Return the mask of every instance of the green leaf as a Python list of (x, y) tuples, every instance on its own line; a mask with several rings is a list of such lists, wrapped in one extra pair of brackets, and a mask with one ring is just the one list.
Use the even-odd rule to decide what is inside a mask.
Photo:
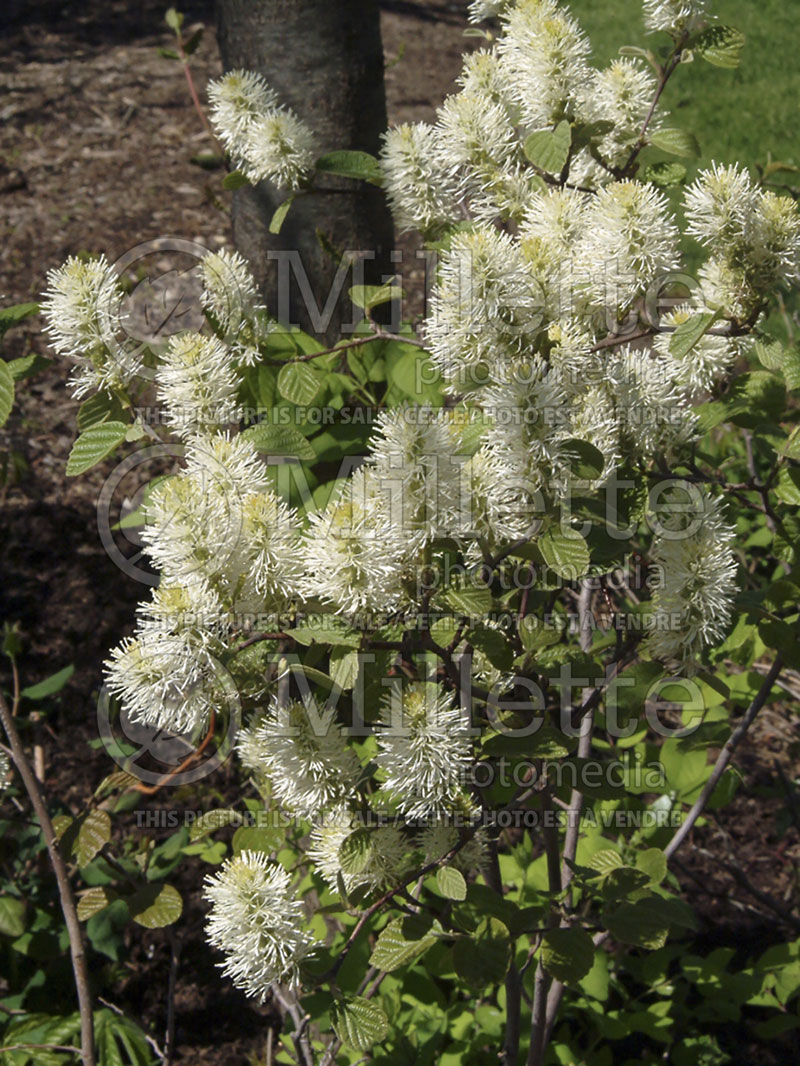
[(3, 894), (0, 898), (0, 934), (15, 938), (19, 937), (24, 933), (26, 926), (26, 905), (25, 900)]
[(511, 942), (507, 926), (495, 917), (489, 916), (482, 919), (475, 932), (474, 937), (458, 939), (453, 950), (453, 965), (457, 974), (475, 988), (483, 988), (488, 985), (500, 983), (506, 974), (511, 957)]
[(410, 926), (403, 918), (397, 918), (390, 922), (381, 932), (369, 960), (370, 964), (386, 972), (392, 972), (411, 962), (426, 951), (436, 940), (435, 935), (429, 931), (416, 939), (407, 939), (403, 932), (408, 933)]
[(293, 637), (300, 644), (307, 647), (313, 644), (342, 645), (354, 648), (361, 647), (362, 634), (354, 630), (350, 629), (336, 618), (331, 616), (323, 616), (317, 624), (316, 618), (312, 624), (285, 630), (286, 634)]
[(537, 545), (546, 563), (556, 574), (570, 581), (574, 581), (585, 575), (589, 568), (590, 556), (586, 541), (580, 533), (570, 527), (557, 527), (549, 530), (538, 540)]
[(330, 676), (334, 683), (343, 690), (349, 690), (354, 686), (358, 676), (360, 667), (360, 656), (359, 651), (348, 646), (332, 648), (330, 658)]
[(492, 609), (492, 594), (487, 588), (466, 588), (449, 589), (444, 598), (447, 604), (455, 611), (468, 617), (477, 619), (486, 617)]
[(80, 825), (72, 851), (78, 866), (85, 867), (111, 838), (111, 818), (106, 810), (93, 810), (80, 820)]
[(552, 130), (545, 130), (537, 131), (529, 135), (524, 142), (523, 149), (526, 156), (534, 165), (545, 172), (557, 175), (561, 174), (568, 160), (571, 143), (571, 132), (569, 123), (564, 119)]
[(160, 56), (163, 58), (171, 60), (179, 61), (181, 57), (174, 49), (170, 49), (160, 46), (157, 49)]
[(248, 178), (240, 171), (233, 171), (225, 176), (222, 181), (222, 186), (224, 189), (234, 191), (238, 189), (252, 184)]
[(98, 392), (83, 402), (78, 410), (77, 421), (78, 429), (82, 432), (93, 426), (105, 421), (111, 421), (124, 422), (125, 416), (125, 411), (118, 399), (110, 396), (104, 392)]
[(335, 1004), (332, 1014), (332, 1023), (337, 1035), (342, 1042), (360, 1052), (367, 1052), (387, 1036), (389, 1029), (388, 1019), (380, 1004), (362, 997), (346, 997), (345, 1002)]
[(387, 345), (386, 354), (390, 357), (387, 362), (387, 376), (390, 383), (402, 393), (420, 403), (436, 403), (441, 392), (441, 376), (425, 351), (416, 346), (394, 341)]
[(244, 851), (254, 851), (269, 854), (279, 849), (285, 842), (284, 832), (280, 827), (272, 826), (240, 826), (234, 834), (231, 846), (233, 854), (237, 855)]
[(40, 309), (39, 303), (28, 302), (0, 308), (0, 338), (11, 328), (26, 319), (38, 313)]
[(152, 929), (167, 926), (174, 923), (180, 917), (183, 907), (182, 897), (173, 886), (165, 884), (149, 884), (138, 890), (131, 896), (126, 899), (133, 920), (143, 927)]
[(568, 985), (575, 985), (588, 974), (592, 967), (594, 956), (594, 947), (592, 939), (585, 930), (577, 928), (569, 929), (554, 929), (547, 932), (543, 938), (541, 953), (542, 964), (547, 972), (556, 979)]
[(569, 459), (570, 470), (577, 478), (585, 480), (594, 480), (601, 476), (605, 464), (605, 460), (602, 452), (589, 442), (581, 439), (572, 438), (565, 441), (562, 446)]
[(324, 384), (324, 379), (321, 375), (305, 362), (291, 362), (281, 367), (277, 380), (278, 390), (283, 397), (297, 406), (307, 406), (313, 403), (321, 391)]
[(693, 316), (678, 326), (670, 338), (669, 350), (671, 355), (678, 360), (683, 360), (719, 318), (721, 313), (717, 311)]
[(119, 897), (109, 886), (97, 886), (89, 889), (81, 896), (77, 904), (77, 915), (80, 921), (86, 921), (94, 915), (98, 913)]
[(276, 235), (280, 233), (281, 229), (295, 198), (294, 196), (290, 196), (279, 205), (272, 216), (269, 227), (269, 232)]
[(369, 860), (372, 843), (371, 830), (362, 827), (349, 834), (342, 842), (339, 848), (338, 856), (343, 874), (359, 874), (364, 870)]
[(402, 297), (402, 290), (399, 286), (389, 283), (381, 285), (360, 285), (351, 287), (349, 291), (350, 299), (354, 305), (368, 312), (373, 308)]
[(378, 186), (383, 185), (383, 177), (380, 165), (376, 157), (366, 152), (350, 150), (339, 150), (321, 156), (316, 162), (316, 169), (321, 172), (365, 181)]
[(671, 154), (685, 157), (698, 156), (700, 152), (700, 147), (694, 134), (677, 128), (667, 128), (650, 132), (649, 141), (651, 145)]
[(170, 29), (172, 29), (176, 34), (180, 32), (185, 17), (173, 7), (170, 7), (165, 14), (165, 20)]
[(189, 839), (193, 842), (198, 840), (217, 829), (238, 823), (241, 818), (241, 812), (235, 810), (222, 808), (223, 809), (213, 809), (204, 813), (194, 821), (190, 828)]
[(669, 921), (661, 905), (665, 902), (659, 898), (652, 897), (634, 902), (625, 902), (605, 916), (607, 928), (613, 937), (621, 942), (652, 950), (662, 947), (666, 941), (669, 930)]
[(783, 466), (780, 471), (775, 488), (775, 494), (781, 501), (793, 507), (800, 507), (800, 468)]
[(537, 731), (517, 736), (507, 732), (494, 734), (486, 739), (483, 745), (483, 752), (491, 756), (524, 757), (535, 756), (544, 759), (560, 759), (570, 754), (562, 735), (549, 725), (543, 725)]
[(32, 376), (38, 373), (52, 364), (53, 360), (47, 359), (35, 353), (11, 360), (7, 365), (15, 382), (19, 381)]
[(30, 700), (40, 700), (56, 693), (62, 689), (73, 675), (75, 667), (71, 664), (35, 685), (27, 687), (20, 692), (23, 697)]
[(686, 167), (679, 163), (666, 161), (662, 161), (648, 166), (642, 171), (641, 179), (660, 187), (673, 187), (683, 183), (687, 173)]
[(192, 55), (196, 50), (202, 38), (203, 31), (202, 26), (194, 32), (189, 39), (184, 42), (183, 47), (184, 53), (188, 56)]
[(73, 446), (66, 465), (66, 475), (72, 477), (82, 474), (96, 465), (114, 451), (125, 438), (129, 426), (119, 421), (110, 421), (98, 424), (89, 428), (80, 435)]
[(8, 365), (5, 361), (0, 360), (0, 426), (4, 425), (10, 414), (13, 407), (15, 391), (14, 379)]
[(745, 35), (735, 28), (724, 25), (715, 25), (708, 28), (699, 35), (692, 44), (692, 49), (708, 62), (716, 66), (729, 69), (735, 68), (739, 65), (741, 52), (746, 40)]
[(600, 890), (604, 898), (608, 900), (613, 900), (626, 898), (648, 885), (650, 881), (648, 874), (641, 870), (628, 866), (623, 865), (608, 872), (602, 879), (600, 886)]
[(243, 439), (249, 440), (260, 453), (276, 456), (291, 456), (303, 461), (312, 461), (316, 458), (314, 449), (305, 436), (292, 426), (278, 425), (262, 422), (243, 431), (242, 435)]
[(466, 899), (467, 889), (466, 881), (460, 871), (450, 866), (443, 866), (438, 869), (436, 877), (437, 887), (444, 897), (453, 900), (462, 900)]
[(646, 873), (651, 883), (658, 884), (666, 877), (667, 871), (667, 861), (663, 851), (657, 848), (649, 848), (637, 854), (636, 861), (636, 867)]

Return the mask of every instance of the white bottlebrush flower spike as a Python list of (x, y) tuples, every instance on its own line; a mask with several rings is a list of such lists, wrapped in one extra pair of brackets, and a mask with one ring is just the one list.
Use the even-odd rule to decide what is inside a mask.
[(286, 808), (302, 817), (313, 818), (343, 802), (352, 794), (361, 769), (359, 761), (353, 750), (349, 748), (342, 728), (335, 720), (335, 711), (331, 708), (322, 711), (313, 703), (306, 704), (294, 701), (283, 707), (275, 701), (253, 727), (240, 735), (239, 748), (245, 767), (258, 777), (265, 776), (271, 784), (273, 795)]
[(673, 309), (662, 317), (661, 324), (665, 331), (657, 335), (654, 341), (654, 346), (668, 366), (671, 359), (675, 363), (674, 380), (692, 395), (709, 390), (730, 371), (737, 354), (737, 344), (735, 339), (707, 332), (681, 360), (674, 360), (669, 350), (674, 330), (695, 316), (704, 313), (708, 309), (687, 305)]
[(123, 321), (121, 306), (124, 295), (117, 275), (104, 256), (89, 260), (72, 256), (60, 267), (47, 274), (48, 287), (41, 302), (41, 310), (46, 323), (45, 329), (54, 350), (76, 362), (71, 377), (72, 393), (78, 398), (99, 388), (109, 392), (119, 388), (124, 389), (142, 369), (137, 347), (123, 341)]
[(307, 598), (317, 598), (334, 606), (338, 613), (372, 619), (372, 625), (383, 615), (398, 610), (406, 600), (403, 584), (408, 562), (409, 544), (401, 529), (393, 523), (389, 494), (383, 492), (375, 471), (361, 467), (335, 496), (324, 511), (309, 515), (309, 528), (302, 541), (302, 555), (306, 568), (303, 590)]
[(687, 232), (703, 244), (717, 250), (735, 250), (745, 239), (746, 232), (756, 211), (758, 200), (758, 193), (748, 172), (736, 165), (724, 166), (714, 164), (711, 169), (702, 171), (696, 180), (686, 191), (684, 197), (684, 207), (688, 223)]
[(664, 196), (651, 186), (627, 180), (613, 183), (599, 190), (590, 203), (587, 214), (585, 235), (575, 254), (583, 272), (583, 288), (591, 305), (621, 315), (634, 300), (654, 283), (658, 283), (677, 266), (678, 232)]
[(255, 282), (246, 261), (238, 253), (224, 250), (216, 253), (210, 253), (203, 258), (199, 267), (203, 286), (201, 300), (204, 308), (213, 315), (217, 323), (230, 342), (235, 342), (257, 305), (257, 294)]
[(290, 875), (261, 852), (242, 851), (239, 855), (227, 860), (218, 873), (205, 877), (203, 897), (212, 904), (206, 927), (208, 938), (212, 945), (224, 953), (223, 973), (248, 994), (263, 1002), (273, 982), (296, 979), (298, 964), (314, 943), (303, 927), (303, 905), (292, 895)]
[(209, 432), (229, 424), (238, 418), (236, 395), (239, 379), (228, 348), (221, 340), (196, 333), (182, 333), (171, 338), (156, 373), (157, 397), (164, 407), (166, 423), (181, 437), (200, 432)]
[(645, 26), (649, 32), (665, 31), (677, 36), (682, 33), (690, 31), (698, 26), (704, 19), (708, 6), (707, 0), (643, 0)]
[(658, 521), (651, 556), (657, 580), (653, 601), (653, 630), (648, 639), (648, 649), (653, 657), (679, 666), (691, 673), (696, 671), (699, 657), (703, 651), (721, 640), (731, 619), (736, 583), (737, 563), (731, 547), (735, 532), (722, 514), (723, 502), (720, 497), (711, 497), (694, 486), (680, 482), (664, 502), (665, 506), (657, 514)]
[(378, 749), (376, 762), (386, 775), (385, 790), (398, 801), (400, 810), (411, 819), (424, 819), (451, 811), (462, 795), (471, 755), (471, 744), (462, 710), (453, 704), (451, 697), (432, 686), (421, 683), (409, 686), (402, 694), (402, 699), (389, 696), (384, 704), (381, 717), (381, 730), (377, 733)]
[(418, 229), (424, 232), (433, 231), (460, 218), (457, 176), (452, 166), (443, 159), (435, 128), (422, 123), (404, 124), (388, 130), (385, 135), (380, 160), (388, 200), (398, 232)]
[(210, 117), (216, 132), (230, 152), (234, 164), (252, 183), (267, 180), (287, 189), (296, 190), (303, 184), (313, 169), (315, 157), (315, 140), (312, 131), (288, 108), (280, 104), (274, 92), (260, 76), (244, 71), (233, 71), (210, 83), (208, 90), (212, 106)]
[(515, 100), (519, 107), (525, 124), (532, 129), (544, 128), (578, 113), (590, 76), (588, 61), (591, 46), (575, 20), (554, 0), (521, 0), (503, 13), (503, 33), (498, 42), (499, 53), (507, 66)]

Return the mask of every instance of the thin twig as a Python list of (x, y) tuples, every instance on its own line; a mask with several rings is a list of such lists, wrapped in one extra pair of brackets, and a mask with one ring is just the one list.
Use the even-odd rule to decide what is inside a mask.
[(81, 1025), (81, 1056), (84, 1066), (95, 1066), (92, 1001), (82, 934), (67, 870), (42, 793), (40, 784), (33, 773), (27, 759), (14, 722), (14, 716), (18, 708), (19, 695), (15, 669), (15, 687), (13, 713), (0, 691), (0, 719), (7, 736), (15, 764), (40, 824), (56, 879), (61, 907), (68, 933)]
[(740, 723), (728, 739), (720, 751), (711, 774), (683, 823), (678, 829), (665, 849), (664, 854), (668, 860), (681, 846), (702, 814), (722, 775), (730, 762), (733, 754), (759, 712), (768, 699), (774, 683), (782, 668), (782, 658), (780, 653), (776, 658), (762, 685)]

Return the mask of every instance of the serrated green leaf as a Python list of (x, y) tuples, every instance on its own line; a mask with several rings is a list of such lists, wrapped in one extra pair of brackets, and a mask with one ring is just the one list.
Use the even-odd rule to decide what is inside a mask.
[(558, 527), (547, 531), (537, 540), (537, 545), (547, 565), (559, 576), (568, 580), (574, 581), (585, 575), (590, 566), (590, 556), (588, 547), (582, 535), (570, 527)]
[(279, 849), (285, 841), (284, 831), (278, 827), (262, 826), (241, 826), (235, 832), (232, 841), (232, 851), (235, 856), (244, 851), (254, 851), (269, 854)]
[(642, 870), (623, 865), (609, 871), (602, 879), (600, 885), (600, 892), (606, 900), (613, 900), (627, 898), (650, 883), (650, 879), (647, 873)]
[(332, 1015), (333, 1026), (340, 1040), (345, 1044), (360, 1052), (369, 1051), (389, 1033), (389, 1023), (386, 1015), (379, 1003), (360, 997), (349, 997), (342, 1003), (335, 1004)]
[(264, 454), (279, 456), (291, 456), (303, 461), (313, 461), (315, 457), (314, 449), (305, 436), (292, 426), (278, 425), (267, 423), (260, 423), (243, 431), (242, 438), (251, 442), (258, 451)]
[(348, 835), (342, 842), (339, 848), (338, 856), (343, 874), (359, 874), (364, 870), (369, 861), (372, 844), (372, 837), (369, 829), (363, 827), (357, 829)]
[(437, 886), (442, 895), (449, 899), (458, 901), (466, 899), (467, 889), (466, 881), (460, 871), (450, 866), (443, 866), (438, 869), (436, 876)]
[(376, 157), (366, 152), (353, 150), (339, 150), (322, 155), (316, 162), (316, 169), (321, 172), (365, 181), (378, 186), (383, 185), (383, 177), (380, 165)]
[(0, 338), (4, 335), (6, 331), (28, 318), (38, 313), (40, 309), (40, 304), (32, 302), (28, 302), (0, 308)]
[(26, 926), (26, 905), (23, 899), (3, 894), (0, 898), (0, 934), (10, 937), (17, 938), (24, 933)]
[(575, 438), (565, 440), (562, 446), (567, 456), (571, 472), (579, 479), (588, 480), (594, 480), (600, 477), (606, 464), (602, 452), (588, 441)]
[(691, 317), (676, 328), (670, 339), (669, 350), (672, 357), (678, 360), (683, 360), (719, 318), (720, 311), (705, 313)]
[(660, 884), (667, 874), (667, 859), (662, 850), (658, 848), (648, 848), (638, 854), (636, 858), (636, 867), (646, 873), (652, 884)]
[(73, 675), (75, 667), (71, 664), (40, 682), (25, 688), (20, 692), (23, 697), (30, 700), (40, 700), (55, 694), (62, 689)]
[(115, 450), (125, 438), (129, 427), (122, 422), (108, 421), (89, 428), (80, 435), (73, 446), (66, 465), (66, 475), (71, 477), (80, 475), (95, 466)]
[(642, 180), (664, 188), (677, 186), (684, 182), (687, 172), (686, 167), (676, 162), (662, 161), (645, 167), (641, 175)]
[(209, 833), (221, 828), (237, 823), (241, 818), (241, 812), (230, 809), (214, 809), (203, 813), (190, 827), (189, 838), (191, 842), (197, 841)]
[(648, 137), (651, 145), (671, 154), (686, 157), (696, 156), (700, 154), (700, 147), (694, 134), (678, 128), (665, 128), (660, 130), (652, 131)]
[(457, 974), (475, 988), (483, 988), (489, 985), (500, 983), (506, 974), (511, 957), (511, 941), (507, 926), (496, 917), (486, 916), (479, 924), (472, 937), (457, 940), (453, 950), (453, 965)]
[(594, 946), (591, 938), (585, 930), (578, 928), (549, 930), (543, 937), (541, 952), (542, 963), (546, 971), (557, 980), (569, 985), (575, 985), (591, 971), (594, 955)]
[(348, 646), (340, 647), (334, 646), (331, 651), (330, 658), (330, 676), (333, 682), (343, 690), (349, 690), (354, 686), (358, 677), (360, 666), (360, 655), (359, 651)]
[(281, 367), (277, 382), (279, 392), (283, 398), (298, 406), (307, 406), (313, 403), (321, 391), (324, 384), (324, 377), (305, 362), (292, 362)]
[(14, 379), (8, 365), (5, 361), (0, 360), (0, 426), (4, 425), (10, 415), (14, 403), (15, 389)]
[(624, 864), (622, 859), (618, 852), (611, 849), (603, 849), (596, 852), (586, 861), (586, 865), (604, 875), (615, 869), (621, 868)]
[(349, 293), (352, 303), (363, 310), (368, 312), (373, 308), (402, 297), (403, 291), (399, 286), (389, 283), (381, 285), (360, 285), (351, 287)]
[(106, 810), (93, 810), (80, 820), (80, 826), (72, 851), (78, 866), (82, 867), (87, 865), (111, 838), (111, 818)]
[(408, 932), (408, 924), (399, 918), (391, 921), (381, 932), (369, 960), (370, 964), (386, 972), (392, 972), (413, 961), (427, 950), (436, 940), (435, 935), (429, 931), (417, 939), (407, 939), (403, 931)]
[(569, 123), (565, 120), (558, 123), (554, 130), (540, 130), (529, 135), (524, 142), (523, 149), (526, 156), (535, 166), (548, 173), (556, 175), (561, 174), (568, 160), (572, 137)]
[(491, 612), (493, 603), (491, 592), (486, 588), (466, 588), (449, 589), (444, 598), (446, 602), (454, 611), (475, 619), (484, 618)]
[(78, 429), (82, 432), (91, 427), (105, 421), (111, 421), (124, 422), (125, 414), (123, 407), (116, 397), (112, 397), (104, 392), (98, 392), (83, 402), (78, 410), (77, 421)]
[(172, 885), (154, 883), (145, 886), (126, 899), (129, 910), (134, 921), (143, 927), (152, 929), (167, 926), (177, 921), (182, 912), (183, 906), (182, 897)]
[(77, 904), (77, 915), (80, 921), (88, 921), (94, 914), (98, 913), (119, 897), (109, 886), (97, 886), (89, 889), (81, 896)]
[(35, 374), (51, 365), (53, 360), (47, 359), (35, 353), (28, 355), (11, 360), (7, 364), (15, 383)]
[(544, 759), (557, 759), (565, 757), (569, 754), (569, 749), (565, 743), (563, 735), (548, 725), (543, 725), (537, 731), (522, 735), (514, 735), (510, 733), (498, 733), (489, 737), (484, 743), (482, 751), (490, 756), (525, 757), (535, 756)]
[(735, 68), (739, 65), (741, 52), (746, 40), (745, 35), (733, 27), (722, 25), (715, 25), (709, 27), (698, 36), (693, 43), (692, 48), (707, 61), (716, 66), (729, 69)]
[(665, 915), (663, 905), (665, 901), (655, 896), (633, 902), (625, 902), (605, 915), (606, 926), (611, 934), (616, 940), (651, 950), (655, 950), (663, 946), (667, 939), (670, 921)]

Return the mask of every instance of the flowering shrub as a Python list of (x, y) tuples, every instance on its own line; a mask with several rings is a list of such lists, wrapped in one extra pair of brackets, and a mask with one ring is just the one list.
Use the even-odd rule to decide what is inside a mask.
[[(259, 799), (244, 796), (259, 826), (238, 831), (232, 854), (206, 882), (210, 939), (230, 980), (260, 1000), (272, 992), (295, 1022), (278, 1060), (355, 1062), (378, 1045), (380, 1062), (553, 1062), (611, 1063), (610, 1044), (637, 1027), (650, 1048), (637, 1061), (663, 1061), (658, 994), (641, 1021), (620, 988), (616, 1027), (602, 1017), (612, 969), (639, 965), (637, 950), (656, 950), (653, 974), (667, 974), (667, 937), (694, 927), (667, 864), (709, 804), (725, 803), (736, 787), (727, 762), (785, 665), (796, 665), (798, 440), (785, 390), (800, 387), (798, 352), (770, 335), (774, 295), (800, 281), (800, 218), (794, 204), (736, 165), (704, 168), (676, 204), (686, 168), (653, 153), (692, 154), (693, 137), (672, 125), (660, 102), (667, 79), (692, 55), (735, 67), (742, 38), (713, 19), (704, 1), (644, 0), (646, 29), (670, 37), (660, 53), (630, 47), (604, 71), (591, 66), (589, 42), (566, 8), (552, 0), (474, 1), (472, 21), (492, 20), (488, 47), (467, 55), (458, 86), (431, 123), (389, 129), (380, 159), (341, 151), (317, 159), (311, 133), (256, 74), (235, 70), (210, 85), (211, 120), (242, 181), (271, 180), (288, 191), (274, 227), (323, 172), (382, 183), (399, 230), (419, 230), (439, 259), (421, 339), (406, 324), (393, 333), (375, 323), (372, 309), (398, 297), (395, 285), (351, 290), (366, 318), (332, 350), (270, 316), (240, 255), (208, 254), (200, 266), (207, 327), (143, 349), (125, 336), (122, 283), (105, 260), (71, 260), (50, 275), (44, 307), (52, 347), (73, 362), (72, 391), (85, 400), (67, 473), (80, 474), (124, 442), (163, 437), (135, 412), (150, 388), (184, 461), (147, 496), (143, 541), (161, 580), (105, 666), (107, 686), (130, 721), (203, 742), (234, 695), (246, 718), (235, 752)], [(344, 416), (354, 401), (378, 411), (357, 461)], [(681, 254), (688, 237), (707, 257), (692, 281)], [(331, 431), (310, 414), (326, 405), (341, 416)], [(607, 956), (608, 939), (631, 950), (631, 962)], [(752, 998), (761, 1004), (773, 985), (753, 979)], [(767, 678), (741, 668), (769, 656)], [(728, 712), (743, 704), (746, 718), (732, 732)], [(236, 819), (226, 810), (197, 839)], [(715, 764), (706, 765), (707, 746), (724, 742)], [(295, 458), (295, 464), (264, 463), (263, 454)], [(619, 758), (635, 749), (646, 769)]]

